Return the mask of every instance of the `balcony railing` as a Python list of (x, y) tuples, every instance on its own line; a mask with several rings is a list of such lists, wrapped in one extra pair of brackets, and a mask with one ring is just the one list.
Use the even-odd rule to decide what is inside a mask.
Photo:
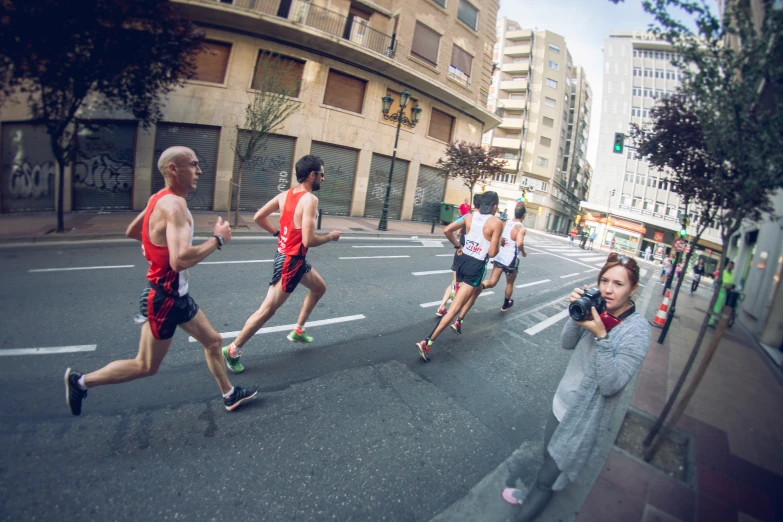
[(367, 21), (358, 17), (346, 17), (334, 11), (313, 4), (305, 0), (236, 0), (230, 1), (222, 0), (200, 0), (205, 3), (216, 3), (227, 4), (261, 13), (286, 19), (294, 23), (298, 23), (339, 38), (343, 38), (361, 46), (388, 57), (394, 58), (397, 42), (394, 34), (390, 36), (368, 26)]

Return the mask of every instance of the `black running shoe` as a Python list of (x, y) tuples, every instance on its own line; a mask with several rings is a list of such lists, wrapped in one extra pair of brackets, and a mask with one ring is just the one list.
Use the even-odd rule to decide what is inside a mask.
[(509, 300), (505, 300), (503, 306), (501, 307), (501, 311), (506, 311), (514, 305), (514, 300), (512, 299), (507, 299)]
[(72, 414), (77, 416), (80, 415), (82, 406), (82, 401), (87, 395), (87, 390), (82, 390), (78, 385), (78, 381), (82, 376), (82, 374), (71, 369), (72, 368), (67, 368), (64, 377), (66, 402)]
[(227, 411), (232, 411), (239, 407), (244, 402), (254, 398), (257, 394), (257, 388), (254, 387), (246, 389), (235, 385), (233, 394), (228, 398), (224, 398), (224, 403)]

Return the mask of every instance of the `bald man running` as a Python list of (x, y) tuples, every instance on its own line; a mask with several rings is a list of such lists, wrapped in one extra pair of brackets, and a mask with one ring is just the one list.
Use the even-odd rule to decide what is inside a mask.
[(134, 219), (126, 231), (126, 236), (142, 241), (142, 252), (150, 266), (147, 273), (148, 287), (142, 295), (140, 315), (147, 319), (142, 326), (139, 351), (135, 359), (115, 361), (92, 373), (83, 374), (68, 367), (65, 374), (66, 401), (73, 415), (80, 415), (83, 401), (90, 387), (121, 383), (156, 374), (171, 344), (173, 336), (178, 326), (204, 346), (207, 364), (221, 391), (226, 409), (231, 411), (258, 394), (255, 388), (246, 389), (231, 385), (223, 365), (221, 350), (222, 339), (190, 295), (188, 269), (201, 261), (231, 239), (229, 224), (219, 217), (214, 228), (214, 236), (200, 245), (192, 247), (193, 231), (193, 218), (187, 207), (186, 196), (197, 189), (198, 179), (202, 172), (194, 150), (184, 147), (172, 147), (162, 152), (157, 166), (165, 181), (165, 188), (151, 197), (144, 212)]

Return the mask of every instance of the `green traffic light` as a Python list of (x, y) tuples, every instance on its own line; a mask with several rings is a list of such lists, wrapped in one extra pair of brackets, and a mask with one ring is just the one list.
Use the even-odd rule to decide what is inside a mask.
[(614, 146), (614, 150), (617, 152), (621, 152), (622, 150), (622, 146), (619, 144), (615, 144)]
[(685, 238), (687, 234), (687, 231), (685, 229), (681, 229), (679, 232), (680, 237)]

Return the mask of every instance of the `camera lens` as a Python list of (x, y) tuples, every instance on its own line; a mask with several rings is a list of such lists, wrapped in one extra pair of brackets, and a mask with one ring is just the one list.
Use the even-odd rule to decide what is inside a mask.
[(570, 304), (568, 309), (570, 317), (576, 321), (582, 321), (586, 319), (590, 314), (590, 309), (593, 304), (591, 300), (583, 297), (574, 301)]

